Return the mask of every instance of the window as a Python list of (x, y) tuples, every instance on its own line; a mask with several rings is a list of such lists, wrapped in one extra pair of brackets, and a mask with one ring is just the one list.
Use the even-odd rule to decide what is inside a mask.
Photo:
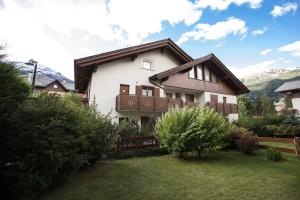
[(195, 78), (195, 71), (193, 66), (189, 72), (189, 78)]
[(181, 98), (181, 93), (176, 93), (175, 96), (177, 98)]
[(217, 81), (216, 75), (213, 73), (211, 73), (212, 82), (216, 83)]
[(166, 93), (166, 98), (172, 98), (172, 93)]
[(146, 69), (151, 70), (152, 69), (152, 65), (151, 60), (147, 59), (143, 59), (143, 68)]
[(223, 97), (223, 103), (227, 104), (225, 103), (227, 103), (227, 98), (225, 97)]
[(210, 72), (209, 68), (205, 66), (204, 68), (205, 80), (206, 81), (210, 81)]
[(153, 88), (151, 87), (143, 87), (142, 90), (142, 96), (153, 96)]
[(186, 94), (186, 102), (194, 102), (194, 95), (192, 94)]
[(53, 86), (54, 89), (57, 89), (58, 87), (55, 83)]
[(203, 76), (202, 67), (200, 64), (197, 66), (197, 79), (199, 80), (203, 80)]
[(126, 121), (130, 120), (126, 117), (119, 117), (119, 123), (122, 123), (122, 121)]

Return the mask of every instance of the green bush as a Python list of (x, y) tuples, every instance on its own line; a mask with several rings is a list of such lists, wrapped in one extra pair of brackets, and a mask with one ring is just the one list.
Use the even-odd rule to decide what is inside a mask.
[(298, 125), (293, 126), (293, 125), (282, 124), (280, 125), (266, 125), (265, 127), (266, 131), (267, 131), (271, 133), (270, 135), (274, 137), (285, 138), (292, 138), (296, 137), (300, 135), (300, 126)]
[(275, 115), (270, 115), (262, 117), (255, 116), (253, 117), (244, 117), (239, 118), (238, 122), (238, 126), (246, 128), (254, 132), (259, 136), (263, 136), (272, 137), (273, 135), (267, 128), (266, 130), (266, 125), (278, 124), (282, 124), (283, 122), (286, 118), (284, 115), (280, 115), (274, 114)]
[(28, 99), (20, 106), (19, 110), (9, 117), (10, 126), (4, 134), (6, 143), (1, 143), (1, 166), (0, 170), (1, 180), (6, 183), (7, 189), (12, 194), (16, 194), (15, 198), (30, 199), (36, 198), (49, 187), (62, 181), (66, 175), (76, 172), (82, 167), (90, 164), (101, 157), (110, 146), (115, 131), (115, 127), (108, 116), (103, 116), (97, 113), (95, 110), (83, 105), (73, 96), (69, 96), (64, 98), (45, 94), (43, 94), (37, 97)]
[(196, 151), (199, 157), (201, 157), (204, 151), (214, 151), (220, 149), (225, 146), (224, 141), (227, 135), (228, 123), (226, 119), (221, 115), (215, 112), (207, 107), (196, 107), (190, 108), (184, 107), (186, 108), (173, 108), (159, 118), (155, 128), (155, 133), (159, 141), (162, 146), (167, 148), (170, 152), (177, 156), (183, 156), (184, 153)]
[(282, 160), (282, 155), (280, 151), (274, 147), (269, 147), (271, 148), (268, 148), (266, 153), (267, 157), (267, 159), (277, 162), (278, 162)]
[(241, 137), (238, 141), (238, 146), (241, 151), (246, 154), (251, 154), (256, 150), (258, 149), (258, 142), (257, 137), (253, 132), (249, 132), (241, 135)]

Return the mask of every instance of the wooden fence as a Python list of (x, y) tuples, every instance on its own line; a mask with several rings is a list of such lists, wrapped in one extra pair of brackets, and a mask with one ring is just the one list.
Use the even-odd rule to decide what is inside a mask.
[(157, 140), (154, 136), (134, 136), (130, 137), (119, 137), (116, 142), (116, 151), (120, 152), (124, 151), (140, 149), (145, 149), (149, 148), (158, 147), (159, 145), (158, 141)]
[[(300, 156), (300, 138), (298, 137), (293, 138), (295, 139), (287, 138), (281, 138), (263, 137), (257, 137), (258, 139), (258, 141), (267, 142), (280, 143), (284, 143), (295, 144), (295, 148), (291, 149), (293, 148), (278, 147), (274, 147), (277, 149), (282, 152), (290, 153), (295, 154), (299, 156)], [(233, 137), (234, 140), (239, 140), (241, 135), (239, 134), (235, 135)], [(266, 145), (261, 145), (260, 143), (259, 147), (262, 148), (267, 148), (270, 146)]]

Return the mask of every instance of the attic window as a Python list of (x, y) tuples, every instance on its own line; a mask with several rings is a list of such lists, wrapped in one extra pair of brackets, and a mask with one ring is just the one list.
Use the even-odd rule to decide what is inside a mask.
[(151, 70), (152, 68), (152, 64), (151, 60), (147, 59), (143, 59), (143, 68), (146, 69)]
[(55, 83), (53, 86), (54, 89), (57, 89), (58, 87)]

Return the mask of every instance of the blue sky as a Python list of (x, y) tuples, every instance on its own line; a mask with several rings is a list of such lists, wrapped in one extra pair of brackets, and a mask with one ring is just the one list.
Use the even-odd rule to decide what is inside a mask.
[(249, 74), (279, 67), (290, 69), (300, 67), (300, 0), (279, 1), (263, 0), (152, 0), (54, 0), (50, 1), (44, 0), (0, 0), (0, 22), (2, 26), (0, 33), (0, 42), (8, 44), (8, 50), (10, 60), (28, 61), (31, 57), (37, 60), (42, 64), (61, 72), (73, 79), (73, 59), (129, 46), (166, 38), (170, 38), (179, 45), (194, 58), (200, 57), (210, 53), (217, 55), (237, 76), (242, 77)]

